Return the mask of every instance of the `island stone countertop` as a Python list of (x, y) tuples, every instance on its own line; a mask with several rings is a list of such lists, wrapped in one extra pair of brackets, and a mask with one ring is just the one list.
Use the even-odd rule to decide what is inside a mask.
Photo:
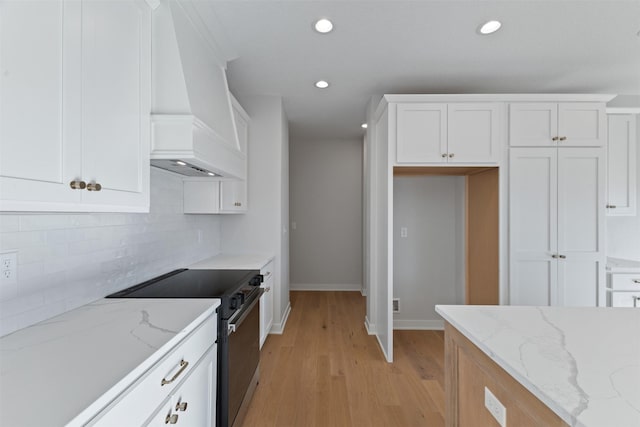
[(202, 260), (187, 267), (190, 269), (212, 269), (216, 270), (225, 269), (252, 270), (259, 270), (275, 257), (269, 254), (218, 254), (216, 256)]
[[(220, 300), (214, 299), (103, 299), (0, 338), (0, 425), (13, 426), (62, 426), (72, 421), (74, 425), (81, 425), (107, 405), (209, 316), (214, 314)], [(212, 345), (217, 337), (211, 336)]]
[(633, 308), (594, 308), (490, 306), (436, 306), (436, 311), (447, 321), (567, 423), (572, 426), (595, 427), (640, 427), (640, 310)]

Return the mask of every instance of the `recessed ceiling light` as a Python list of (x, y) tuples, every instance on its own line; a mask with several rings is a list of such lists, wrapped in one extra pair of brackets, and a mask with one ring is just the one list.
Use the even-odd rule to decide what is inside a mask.
[(331, 21), (329, 19), (323, 18), (315, 22), (314, 27), (316, 31), (322, 34), (330, 33), (329, 32), (333, 30), (333, 25)]
[(320, 80), (316, 82), (315, 85), (317, 88), (324, 89), (329, 87), (329, 83), (328, 82), (323, 80)]
[(498, 21), (496, 20), (492, 20), (485, 23), (480, 27), (479, 32), (484, 35), (492, 34), (493, 33), (499, 30), (502, 24)]
[(176, 165), (177, 164), (181, 166), (186, 166), (186, 163), (181, 161), (176, 161)]
[(208, 175), (211, 176), (216, 176), (216, 174), (211, 172), (207, 172)]
[(368, 124), (367, 123), (363, 123), (362, 125), (361, 123), (361, 127), (364, 129), (367, 129), (368, 128)]

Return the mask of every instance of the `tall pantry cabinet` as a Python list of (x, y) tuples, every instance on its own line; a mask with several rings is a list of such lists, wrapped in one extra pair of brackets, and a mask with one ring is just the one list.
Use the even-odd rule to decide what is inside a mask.
[(606, 178), (605, 158), (606, 136), (606, 116), (604, 102), (563, 103), (562, 104), (525, 104), (513, 103), (509, 105), (510, 141), (509, 188), (510, 303), (514, 305), (543, 305), (586, 306), (605, 305), (605, 259), (604, 242)]

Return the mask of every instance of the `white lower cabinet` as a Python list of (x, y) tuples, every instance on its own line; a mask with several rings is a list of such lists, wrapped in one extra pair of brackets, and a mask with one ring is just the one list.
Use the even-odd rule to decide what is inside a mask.
[(150, 426), (164, 426), (168, 424), (187, 426), (215, 426), (215, 412), (216, 362), (216, 354), (217, 346), (213, 345), (205, 354), (191, 373), (185, 377), (182, 383), (164, 403), (145, 425)]
[(640, 273), (608, 273), (608, 306), (613, 307), (631, 307), (640, 308)]
[(605, 213), (604, 196), (605, 192), (604, 153), (601, 148), (511, 148), (510, 153), (509, 179), (510, 195), (510, 304), (515, 305), (539, 305), (588, 306), (605, 305), (604, 217)]
[(105, 427), (179, 424), (187, 426), (215, 427), (217, 356), (217, 316), (212, 315), (122, 393), (114, 399), (113, 403), (96, 415), (87, 425)]
[(261, 315), (260, 324), (260, 348), (263, 345), (270, 331), (273, 324), (273, 312), (274, 278), (274, 261), (272, 260), (261, 269), (261, 273), (265, 279), (261, 285), (261, 286), (265, 291), (260, 300), (260, 311)]

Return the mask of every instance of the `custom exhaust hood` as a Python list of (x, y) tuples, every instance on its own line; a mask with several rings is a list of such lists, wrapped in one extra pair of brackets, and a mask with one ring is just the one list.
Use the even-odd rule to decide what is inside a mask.
[(240, 151), (225, 71), (227, 61), (233, 58), (216, 39), (211, 31), (211, 21), (216, 18), (207, 14), (206, 2), (161, 1), (153, 16), (153, 79), (151, 165), (187, 176), (213, 177), (218, 176), (241, 179), (246, 179), (246, 155)]

